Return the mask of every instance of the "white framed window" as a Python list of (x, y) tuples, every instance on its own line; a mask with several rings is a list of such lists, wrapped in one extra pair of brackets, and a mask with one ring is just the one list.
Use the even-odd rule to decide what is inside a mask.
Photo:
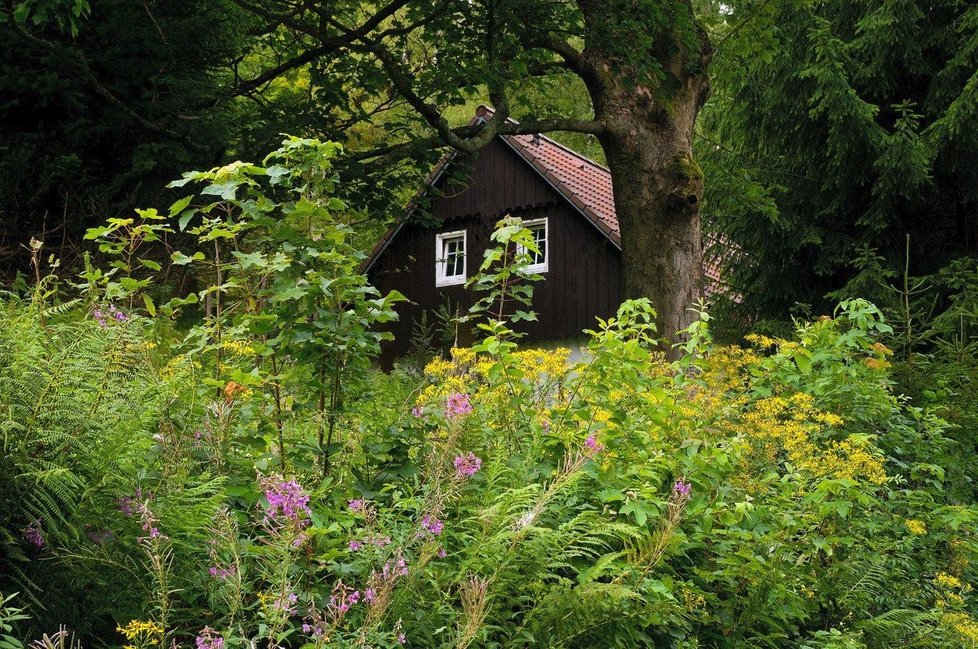
[(436, 234), (436, 286), (450, 286), (464, 283), (466, 279), (466, 230)]
[(537, 252), (526, 251), (522, 246), (518, 246), (518, 253), (527, 252), (531, 257), (531, 264), (527, 267), (527, 271), (534, 273), (546, 273), (548, 270), (548, 218), (542, 218), (540, 219), (528, 220), (523, 223), (524, 227), (529, 230), (532, 234), (538, 250)]

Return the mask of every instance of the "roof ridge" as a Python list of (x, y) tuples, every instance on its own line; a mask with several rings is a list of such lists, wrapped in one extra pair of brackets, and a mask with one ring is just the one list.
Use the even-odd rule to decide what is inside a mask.
[[(579, 152), (565, 145), (542, 133), (536, 133), (534, 134), (525, 134), (517, 135), (511, 134), (501, 135), (501, 137), (521, 137), (534, 136), (542, 138), (554, 145), (610, 175), (610, 169)], [(480, 104), (477, 110), (476, 116), (468, 123), (473, 126), (485, 113), (494, 114), (494, 109), (484, 104)], [(509, 117), (506, 121), (519, 125), (519, 121)]]
[[(550, 143), (584, 161), (604, 172), (610, 175), (610, 169), (579, 152), (551, 138), (544, 134), (535, 134), (535, 135), (544, 139)], [(502, 137), (521, 137), (516, 135), (506, 135)]]

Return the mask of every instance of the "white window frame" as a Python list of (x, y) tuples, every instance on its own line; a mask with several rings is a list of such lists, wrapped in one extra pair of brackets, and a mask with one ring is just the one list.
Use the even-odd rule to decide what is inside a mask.
[[(435, 249), (436, 261), (436, 286), (439, 287), (463, 284), (466, 280), (467, 276), (467, 230), (459, 230), (445, 233), (440, 233), (436, 235)], [(462, 275), (445, 276), (447, 268), (446, 259), (442, 257), (444, 250), (444, 240), (462, 238)]]
[[(532, 264), (526, 267), (526, 270), (531, 273), (542, 274), (548, 272), (550, 251), (549, 236), (549, 228), (548, 217), (535, 219), (523, 221), (523, 228), (531, 229), (542, 224), (544, 233), (544, 257), (542, 263)], [(529, 250), (528, 252), (523, 245), (517, 245), (517, 252), (521, 254), (525, 252), (529, 254)]]

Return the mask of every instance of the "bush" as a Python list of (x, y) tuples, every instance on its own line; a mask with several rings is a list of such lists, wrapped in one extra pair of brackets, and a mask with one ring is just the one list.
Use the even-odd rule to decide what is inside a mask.
[[(383, 375), (367, 368), (380, 339), (369, 326), (389, 316), (390, 300), (366, 289), (339, 205), (298, 178), (329, 178), (327, 169), (293, 140), (281, 168), (238, 165), (186, 177), (206, 183), (197, 198), (224, 193), (216, 202), (193, 206), (193, 196), (137, 232), (164, 233), (172, 220), (194, 229), (201, 250), (172, 255), (176, 263), (202, 264), (204, 319), (181, 332), (166, 317), (194, 302), (189, 295), (156, 307), (150, 266), (125, 263), (104, 274), (89, 266), (79, 299), (51, 306), (58, 293), (35, 291), (28, 301), (11, 298), (0, 313), (0, 428), (4, 435), (0, 593), (17, 592), (0, 621), (26, 640), (65, 625), (85, 641), (139, 647), (495, 647), (808, 647), (975, 646), (978, 635), (973, 589), (978, 511), (953, 483), (964, 465), (946, 421), (894, 392), (888, 325), (870, 302), (847, 299), (834, 316), (801, 325), (790, 340), (751, 336), (749, 348), (713, 344), (707, 312), (687, 331), (681, 360), (667, 363), (658, 350), (650, 303), (630, 300), (592, 332), (584, 361), (571, 363), (568, 350), (520, 349), (504, 311), (491, 305), (528, 302), (526, 260), (508, 251), (527, 234), (516, 221), (503, 222), (475, 287), (487, 295), (470, 315), (486, 334), (477, 346), (431, 360), (424, 372)], [(128, 259), (125, 242), (106, 251)]]

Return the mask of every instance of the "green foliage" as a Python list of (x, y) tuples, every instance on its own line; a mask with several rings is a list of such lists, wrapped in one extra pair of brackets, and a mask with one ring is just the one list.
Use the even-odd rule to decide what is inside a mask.
[[(42, 326), (33, 310), (11, 303), (5, 332), (18, 339), (53, 337), (53, 356), (40, 342), (7, 350), (6, 367), (20, 368), (41, 359), (72, 374), (71, 409), (43, 409), (46, 453), (76, 475), (83, 497), (63, 503), (52, 485), (55, 515), (40, 519), (46, 545), (35, 549), (22, 532), (39, 510), (32, 505), (4, 521), (7, 546), (27, 558), (58, 557), (59, 562), (29, 562), (33, 596), (46, 606), (80, 580), (96, 593), (115, 592), (76, 626), (89, 636), (119, 627), (134, 637), (186, 642), (210, 629), (229, 645), (398, 646), (399, 635), (419, 646), (743, 646), (886, 647), (912, 642), (939, 648), (965, 642), (975, 614), (972, 594), (978, 511), (954, 501), (947, 482), (955, 461), (943, 421), (894, 396), (882, 337), (891, 335), (877, 308), (863, 300), (849, 300), (831, 318), (801, 325), (794, 340), (755, 338), (756, 352), (713, 343), (705, 316), (692, 329), (685, 359), (668, 365), (657, 350), (654, 315), (647, 301), (625, 302), (615, 317), (599, 324), (583, 361), (569, 364), (567, 351), (520, 350), (511, 343), (457, 351), (428, 365), (422, 387), (404, 376), (365, 375), (359, 384), (364, 393), (335, 425), (345, 453), (326, 479), (318, 466), (290, 453), (289, 477), (275, 476), (277, 439), (263, 432), (263, 409), (277, 389), (294, 409), (283, 434), (291, 447), (320, 426), (316, 410), (298, 407), (307, 388), (293, 381), (252, 382), (248, 392), (213, 392), (217, 358), (206, 350), (148, 343), (178, 336), (161, 319), (137, 316), (102, 327), (85, 312), (66, 313)], [(120, 369), (102, 376), (72, 363), (89, 347), (110, 355)], [(30, 406), (59, 392), (8, 381), (3, 392)], [(261, 349), (263, 331), (241, 329), (234, 341)], [(58, 430), (82, 431), (80, 449), (55, 436)], [(7, 452), (22, 470), (36, 463), (35, 455)], [(52, 617), (35, 605), (32, 622), (44, 630)], [(86, 365), (100, 367), (97, 354), (86, 352)], [(7, 439), (28, 440), (13, 427)]]
[[(137, 647), (224, 642), (225, 647), (514, 647), (815, 647), (966, 646), (977, 639), (978, 511), (967, 481), (972, 461), (948, 414), (958, 402), (950, 383), (913, 402), (895, 390), (904, 362), (893, 343), (923, 324), (903, 292), (881, 305), (846, 295), (831, 316), (798, 321), (790, 337), (749, 336), (750, 349), (717, 344), (705, 308), (685, 333), (680, 360), (665, 361), (649, 300), (624, 301), (613, 318), (598, 321), (576, 362), (568, 350), (520, 349), (511, 322), (530, 317), (532, 235), (516, 220), (503, 220), (472, 286), (484, 296), (473, 313), (486, 337), (477, 345), (430, 361), (423, 373), (382, 375), (370, 368), (399, 295), (379, 296), (360, 272), (365, 254), (353, 243), (350, 223), (363, 217), (336, 197), (338, 144), (291, 137), (260, 165), (241, 162), (185, 175), (173, 185), (197, 189), (162, 215), (151, 210), (92, 231), (112, 267), (87, 266), (79, 286), (85, 300), (63, 300), (64, 285), (41, 278), (36, 289), (8, 295), (0, 313), (0, 473), (13, 478), (0, 484), (0, 592), (18, 591), (28, 619), (0, 603), (0, 621), (20, 643), (39, 636), (46, 647), (98, 640)], [(951, 293), (946, 307), (971, 326), (973, 267), (964, 265), (938, 279)], [(156, 278), (177, 268), (192, 268), (199, 282), (191, 294), (153, 301)], [(185, 235), (169, 266), (140, 263), (178, 231)], [(929, 342), (950, 336), (948, 321), (934, 317)], [(909, 325), (884, 317), (903, 303)], [(65, 622), (76, 634), (44, 635)], [(868, 250), (863, 261), (869, 280), (875, 262)]]
[(974, 217), (976, 196), (976, 85), (978, 78), (978, 13), (973, 5), (952, 0), (925, 5), (913, 2), (815, 2), (793, 1), (733, 3), (731, 16), (715, 26), (717, 47), (712, 68), (713, 97), (703, 112), (699, 156), (707, 176), (707, 223), (750, 256), (728, 255), (726, 275), (743, 299), (739, 305), (727, 305), (741, 323), (783, 317), (795, 302), (811, 306), (816, 314), (828, 312), (835, 298), (825, 296), (853, 278), (852, 262), (867, 245), (875, 249), (885, 270), (904, 271), (906, 235), (910, 236), (909, 262), (915, 275), (930, 275), (960, 257), (973, 257), (978, 249)]
[(521, 218), (506, 217), (498, 223), (491, 236), (491, 240), (496, 244), (486, 250), (478, 272), (466, 282), (466, 287), (482, 295), (470, 308), (468, 319), (477, 319), (487, 316), (497, 325), (507, 322), (536, 320), (535, 314), (527, 310), (531, 307), (533, 286), (530, 282), (542, 280), (542, 276), (528, 271), (528, 267), (532, 265), (533, 253), (538, 255), (540, 251), (531, 231), (524, 227)]
[[(223, 158), (244, 127), (235, 120), (240, 111), (233, 100), (224, 105), (222, 85), (232, 74), (233, 63), (256, 46), (246, 42), (247, 19), (231, 2), (151, 1), (143, 3), (90, 3), (83, 0), (19, 0), (0, 8), (0, 40), (8, 45), (0, 51), (0, 109), (4, 116), (0, 130), (4, 144), (0, 154), (0, 189), (6, 198), (0, 210), (11, 248), (0, 261), (0, 273), (22, 267), (15, 251), (32, 236), (52, 244), (62, 240), (70, 245), (55, 245), (68, 266), (76, 267), (72, 244), (79, 243), (85, 230), (108, 217), (131, 213), (134, 207), (162, 203), (164, 184), (191, 165), (209, 165)], [(266, 131), (271, 136), (284, 127), (281, 123)]]
[(23, 614), (23, 610), (12, 605), (11, 603), (18, 593), (7, 596), (0, 593), (0, 649), (23, 649), (24, 645), (21, 641), (10, 635), (14, 631), (13, 627), (13, 623), (24, 620), (29, 619), (29, 616)]

